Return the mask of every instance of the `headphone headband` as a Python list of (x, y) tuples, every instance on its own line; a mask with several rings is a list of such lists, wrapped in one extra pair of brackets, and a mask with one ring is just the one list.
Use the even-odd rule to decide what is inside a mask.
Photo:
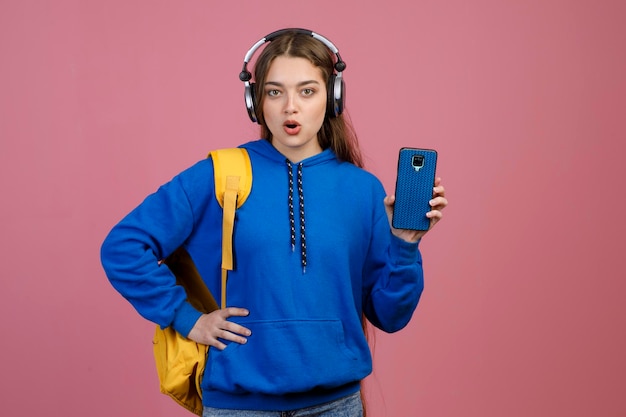
[(286, 33), (297, 33), (313, 37), (323, 43), (336, 56), (337, 60), (334, 65), (334, 68), (337, 73), (332, 75), (329, 84), (327, 113), (332, 117), (335, 117), (342, 113), (345, 92), (345, 88), (342, 77), (342, 72), (346, 67), (346, 63), (342, 60), (337, 47), (329, 40), (323, 36), (307, 29), (297, 28), (287, 28), (275, 31), (267, 35), (255, 43), (247, 52), (244, 58), (243, 68), (239, 75), (239, 79), (245, 83), (245, 101), (249, 116), (253, 122), (258, 122), (255, 107), (255, 100), (253, 88), (253, 83), (250, 82), (252, 75), (247, 66), (256, 51), (264, 44)]
[(329, 40), (325, 37), (310, 30), (299, 28), (288, 28), (286, 29), (281, 29), (273, 32), (267, 35), (258, 41), (249, 49), (244, 58), (244, 62), (242, 70), (239, 76), (240, 80), (245, 82), (251, 80), (252, 74), (248, 71), (247, 66), (255, 52), (264, 44), (273, 40), (279, 36), (290, 32), (294, 32), (310, 36), (318, 40), (327, 46), (337, 57), (337, 61), (334, 66), (335, 70), (339, 73), (345, 70), (346, 66), (345, 62), (341, 58), (337, 47)]

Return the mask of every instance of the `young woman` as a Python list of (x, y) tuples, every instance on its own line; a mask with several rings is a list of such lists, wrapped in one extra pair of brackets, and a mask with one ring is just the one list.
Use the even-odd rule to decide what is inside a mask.
[[(423, 287), (423, 272), (418, 244), (425, 232), (393, 229), (389, 224), (395, 197), (386, 195), (380, 181), (364, 170), (355, 134), (343, 114), (343, 61), (330, 41), (308, 30), (282, 30), (267, 36), (248, 52), (241, 78), (246, 82), (250, 116), (261, 124), (261, 139), (242, 145), (250, 155), (253, 172), (252, 192), (238, 213), (233, 244), (238, 266), (228, 276), (228, 307), (202, 315), (187, 303), (185, 294), (166, 265), (158, 263), (181, 245), (187, 249), (212, 294), (220, 294), (221, 228), (222, 213), (213, 193), (213, 165), (210, 159), (200, 161), (158, 189), (114, 227), (102, 246), (102, 264), (113, 286), (146, 318), (162, 326), (172, 326), (184, 336), (211, 347), (202, 383), (204, 416), (361, 416), (360, 383), (372, 370), (372, 360), (363, 329), (362, 317), (385, 332), (396, 332), (408, 323), (418, 303)], [(437, 178), (430, 210), (431, 227), (441, 218), (446, 202), (443, 188)], [(268, 42), (255, 64), (255, 83), (250, 83), (246, 63), (259, 44)]]

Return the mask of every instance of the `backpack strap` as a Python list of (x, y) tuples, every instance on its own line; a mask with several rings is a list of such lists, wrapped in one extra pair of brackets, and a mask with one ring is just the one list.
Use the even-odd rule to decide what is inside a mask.
[(229, 176), (235, 176), (240, 178), (238, 189), (237, 208), (241, 207), (248, 197), (251, 191), (252, 185), (252, 170), (249, 156), (246, 150), (242, 148), (228, 148), (211, 151), (209, 154), (213, 161), (214, 166), (215, 186), (216, 197), (221, 207), (224, 207), (224, 193), (227, 188), (227, 181)]
[(209, 155), (213, 159), (216, 197), (223, 210), (222, 245), (222, 260), (221, 269), (222, 273), (221, 308), (226, 308), (226, 294), (227, 272), (234, 269), (232, 241), (234, 228), (235, 211), (245, 202), (251, 191), (252, 183), (252, 171), (249, 156), (246, 150), (242, 148), (229, 148), (211, 151)]

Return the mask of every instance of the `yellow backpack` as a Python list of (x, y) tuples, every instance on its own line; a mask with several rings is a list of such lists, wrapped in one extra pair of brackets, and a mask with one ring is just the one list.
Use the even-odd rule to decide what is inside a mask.
[[(208, 351), (208, 346), (196, 343), (176, 332), (172, 327), (162, 328), (157, 324), (153, 341), (154, 353), (161, 392), (169, 396), (186, 409), (200, 416), (203, 412), (201, 383)], [(246, 200), (250, 193), (252, 185), (252, 171), (249, 156), (244, 148), (229, 148), (212, 151), (209, 156), (213, 159), (216, 197), (223, 210), (222, 249), (222, 259), (221, 308), (226, 308), (226, 290), (227, 272), (233, 269), (232, 242), (235, 212)], [(182, 246), (164, 261), (176, 276), (178, 285), (184, 286), (190, 304), (203, 313), (208, 313), (219, 308), (214, 298), (204, 283), (187, 251)]]

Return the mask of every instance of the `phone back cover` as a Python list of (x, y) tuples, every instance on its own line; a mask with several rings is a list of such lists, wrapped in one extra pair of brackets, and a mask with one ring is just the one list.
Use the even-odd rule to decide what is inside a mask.
[[(395, 228), (415, 230), (428, 230), (430, 221), (425, 215), (431, 209), (429, 203), (433, 196), (433, 189), (436, 169), (437, 153), (433, 150), (402, 148), (399, 155), (395, 195), (396, 197), (392, 222)], [(416, 169), (413, 165), (413, 155), (422, 155), (424, 159), (423, 167)]]

